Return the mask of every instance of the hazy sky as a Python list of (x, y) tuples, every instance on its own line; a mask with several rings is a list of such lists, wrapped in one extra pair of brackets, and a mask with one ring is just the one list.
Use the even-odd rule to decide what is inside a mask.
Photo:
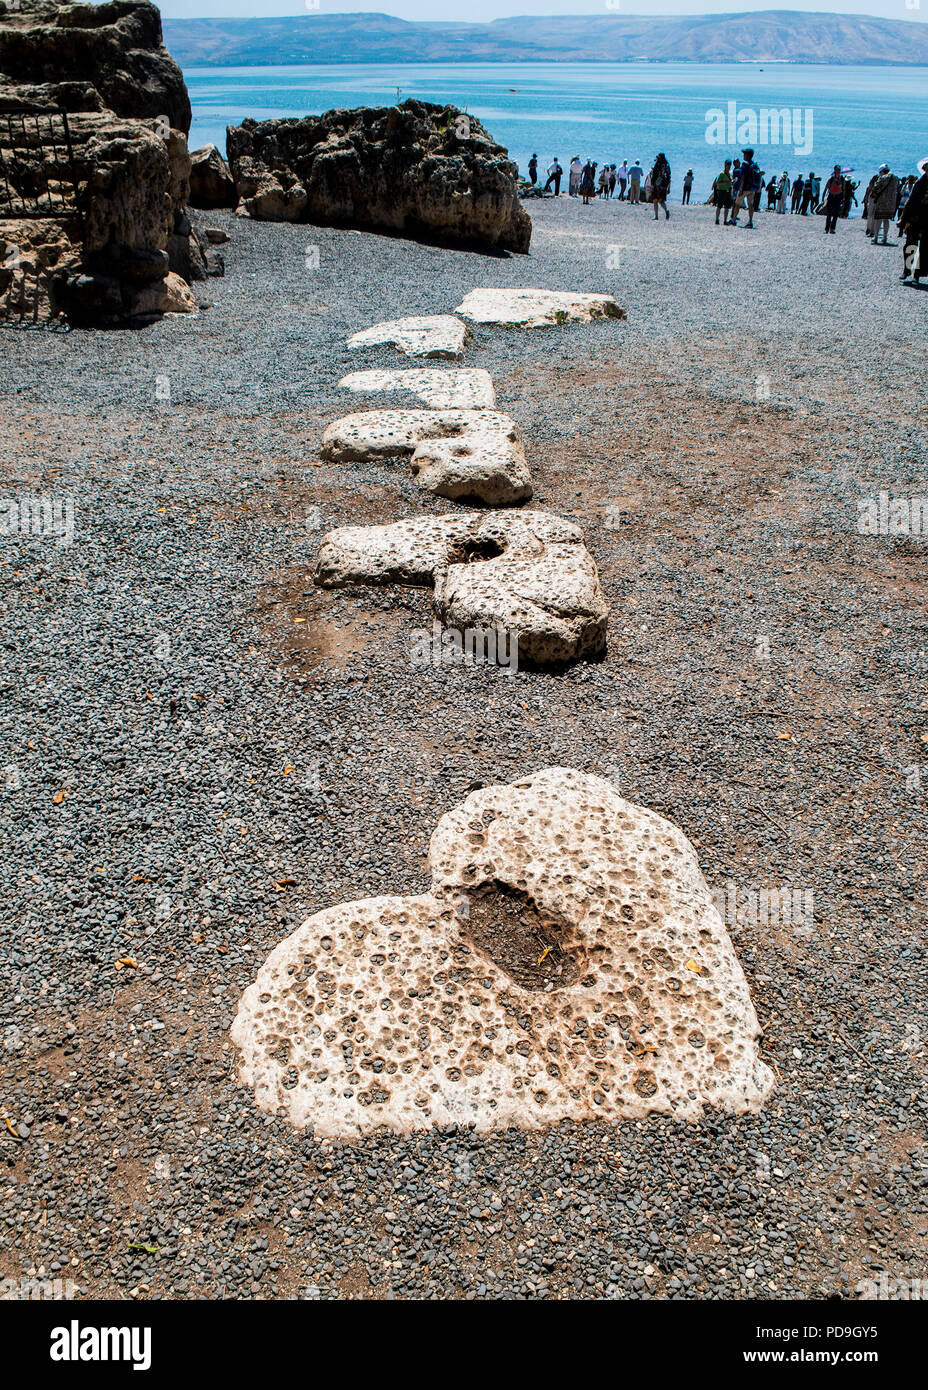
[[(767, 0), (693, 0), (621, 0), (607, 4), (605, 0), (383, 0), (318, 0), (318, 8), (309, 13), (378, 12), (416, 20), (486, 20), (517, 15), (603, 14), (628, 15), (699, 14), (772, 9), (778, 7)], [(304, 0), (160, 0), (161, 12), (168, 17), (264, 16), (308, 13)], [(905, 0), (843, 0), (831, 7), (820, 0), (793, 0), (786, 8), (805, 11), (866, 14), (895, 19), (924, 22), (928, 17), (928, 0), (920, 0), (909, 8)]]

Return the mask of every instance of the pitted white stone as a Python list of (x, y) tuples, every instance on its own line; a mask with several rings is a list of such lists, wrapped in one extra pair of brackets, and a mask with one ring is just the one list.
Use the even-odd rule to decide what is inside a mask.
[[(241, 1082), (252, 1089), (259, 1107), (321, 1137), (350, 1138), (383, 1127), (402, 1132), (449, 1124), (472, 1125), (481, 1131), (515, 1125), (533, 1129), (562, 1120), (637, 1118), (656, 1112), (697, 1121), (706, 1109), (735, 1113), (758, 1111), (773, 1087), (773, 1076), (758, 1054), (760, 1030), (747, 982), (689, 841), (673, 823), (620, 797), (608, 781), (572, 769), (549, 768), (523, 780), (477, 790), (440, 820), (430, 843), (430, 892), (350, 902), (315, 914), (274, 949), (240, 999), (232, 1030)], [(494, 957), (493, 941), (468, 935), (474, 907), (486, 885), (522, 895), (557, 920), (576, 969), (570, 983), (557, 988), (524, 988)]]
[(321, 587), (392, 583), (434, 586), (433, 611), (443, 623), (458, 630), (493, 628), (517, 637), (518, 660), (527, 664), (556, 664), (597, 654), (603, 648), (609, 611), (595, 565), (578, 527), (550, 513), (523, 510), (407, 519), (387, 525), (338, 528), (322, 539), (314, 576)]
[(452, 409), (420, 410), (365, 410), (334, 421), (324, 432), (320, 457), (332, 463), (407, 456), (421, 488), (452, 500), (475, 499), (491, 506), (509, 506), (529, 500), (533, 491), (522, 445), (513, 420), (497, 411)]
[(529, 289), (481, 288), (471, 291), (454, 311), (475, 322), (516, 327), (542, 327), (566, 322), (606, 318), (626, 319), (626, 312), (611, 295)]
[(405, 356), (453, 359), (463, 355), (468, 332), (461, 320), (449, 315), (433, 316), (414, 316), (376, 324), (351, 336), (348, 340), (348, 348), (355, 349), (392, 343)]
[(413, 396), (429, 408), (493, 409), (497, 403), (491, 375), (485, 369), (449, 368), (415, 368), (388, 370), (369, 369), (348, 374), (339, 383), (339, 387), (360, 394), (405, 394)]

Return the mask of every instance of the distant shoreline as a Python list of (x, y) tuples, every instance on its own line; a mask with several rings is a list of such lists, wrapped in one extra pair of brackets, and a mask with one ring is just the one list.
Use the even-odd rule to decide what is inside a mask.
[[(535, 57), (528, 59), (462, 59), (456, 57), (453, 61), (456, 67), (497, 67), (510, 69), (514, 67), (550, 66), (553, 61), (560, 67), (579, 65), (600, 67), (615, 66), (631, 67), (684, 65), (691, 67), (725, 66), (746, 68), (771, 66), (788, 67), (807, 67), (904, 69), (928, 67), (928, 62), (900, 62), (893, 60), (878, 61), (870, 59), (852, 61), (793, 59), (690, 59), (686, 58), (646, 59), (556, 59)], [(289, 61), (253, 59), (247, 61), (223, 62), (218, 60), (189, 62), (177, 59), (184, 72), (205, 71), (219, 69), (367, 67), (380, 66), (429, 67), (446, 65), (451, 60), (436, 58), (352, 58), (314, 62), (299, 60)]]
[(505, 63), (515, 68), (528, 64), (688, 64), (916, 67), (928, 66), (928, 24), (914, 20), (780, 10), (733, 14), (646, 17), (617, 15), (523, 16), (484, 22), (407, 21), (375, 12), (323, 13), (255, 18), (165, 18), (162, 23), (166, 45), (181, 66), (240, 66), (460, 63)]

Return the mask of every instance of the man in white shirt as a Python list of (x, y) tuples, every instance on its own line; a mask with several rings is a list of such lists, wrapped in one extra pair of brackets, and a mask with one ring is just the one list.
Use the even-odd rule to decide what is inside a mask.
[(552, 163), (548, 168), (547, 172), (548, 176), (543, 192), (547, 192), (552, 183), (554, 184), (554, 192), (555, 196), (559, 196), (561, 178), (563, 172), (557, 157), (554, 157)]

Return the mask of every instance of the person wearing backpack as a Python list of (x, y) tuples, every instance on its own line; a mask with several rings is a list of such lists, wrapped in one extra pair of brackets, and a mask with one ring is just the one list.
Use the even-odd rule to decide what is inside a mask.
[(746, 148), (742, 152), (743, 157), (740, 168), (740, 175), (732, 220), (732, 225), (738, 225), (738, 215), (742, 205), (747, 209), (749, 221), (746, 225), (750, 228), (754, 227), (753, 217), (755, 209), (756, 199), (761, 187), (762, 174), (754, 159), (754, 152), (752, 148)]

